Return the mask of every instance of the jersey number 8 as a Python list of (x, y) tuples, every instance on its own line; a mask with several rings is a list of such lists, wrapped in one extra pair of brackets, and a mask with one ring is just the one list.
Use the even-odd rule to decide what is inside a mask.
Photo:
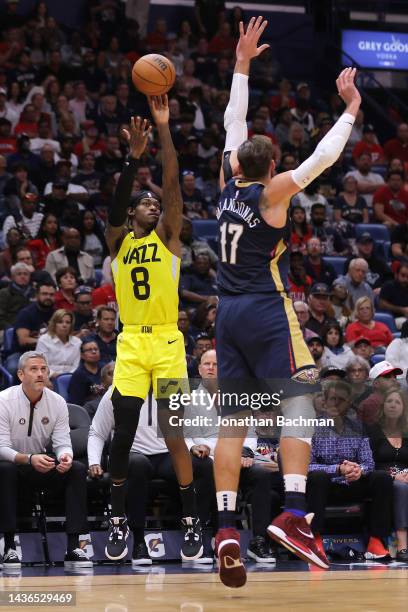
[[(221, 259), (223, 263), (236, 264), (236, 255), (238, 244), (239, 239), (242, 234), (244, 229), (243, 225), (231, 223), (224, 222), (220, 227), (220, 232), (221, 236), (220, 240), (221, 250)], [(227, 253), (227, 242), (230, 242), (229, 255), (229, 260)], [(230, 241), (229, 235), (232, 235), (232, 239)]]
[(149, 274), (147, 268), (143, 267), (134, 267), (131, 272), (131, 277), (133, 284), (133, 288), (134, 294), (136, 299), (143, 300), (147, 300), (150, 295), (150, 285), (148, 284), (149, 278)]

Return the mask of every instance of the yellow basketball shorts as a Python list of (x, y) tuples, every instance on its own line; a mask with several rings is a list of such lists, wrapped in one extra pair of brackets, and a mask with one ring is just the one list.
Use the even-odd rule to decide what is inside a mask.
[(145, 399), (151, 387), (156, 398), (164, 398), (177, 391), (188, 392), (188, 380), (185, 349), (183, 335), (174, 323), (165, 325), (145, 325), (125, 326), (117, 341), (117, 355), (112, 388), (117, 390), (124, 396), (138, 397)]

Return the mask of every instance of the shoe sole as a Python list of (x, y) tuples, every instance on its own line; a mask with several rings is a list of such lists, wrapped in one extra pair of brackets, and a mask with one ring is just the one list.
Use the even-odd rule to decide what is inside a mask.
[(3, 566), (3, 571), (7, 571), (9, 569), (21, 569), (22, 565), (21, 562), (16, 562), (14, 563), (4, 563)]
[(153, 565), (152, 564), (152, 559), (142, 559), (138, 560), (132, 559), (132, 567), (147, 566)]
[(182, 561), (194, 561), (200, 558), (203, 554), (203, 545), (202, 545), (199, 550), (194, 556), (190, 557), (188, 557), (184, 555), (182, 550), (181, 549), (180, 554)]
[[(199, 564), (213, 564), (214, 562), (214, 558), (210, 557), (203, 556), (191, 562), (192, 563), (196, 565)], [(182, 562), (186, 563), (190, 563), (186, 560), (182, 560)]]
[(259, 557), (254, 553), (252, 551), (248, 550), (247, 552), (247, 556), (252, 559), (258, 563), (272, 563), (270, 564), (276, 563), (276, 558), (272, 557), (269, 557), (265, 558)]
[(128, 539), (130, 533), (129, 529), (128, 529), (124, 537), (125, 544), (125, 548), (124, 550), (119, 556), (115, 557), (109, 554), (107, 548), (108, 544), (105, 548), (105, 555), (109, 560), (116, 561), (123, 559), (128, 553), (128, 548), (126, 544), (126, 540)]
[[(246, 571), (240, 557), (240, 547), (238, 542), (232, 539), (228, 539), (221, 542), (218, 548), (218, 562), (220, 581), (226, 586), (230, 588), (238, 588), (244, 586), (246, 582)], [(234, 565), (229, 568), (225, 566), (225, 562), (223, 562), (227, 557), (232, 560)]]
[(370, 552), (366, 552), (363, 557), (367, 560), (389, 559), (391, 558), (389, 554), (383, 555), (375, 555), (375, 554)]
[(270, 525), (267, 529), (267, 533), (272, 539), (280, 544), (286, 548), (291, 552), (307, 563), (311, 563), (316, 566), (322, 569), (329, 569), (329, 564), (323, 561), (314, 553), (312, 551), (308, 554), (303, 550), (296, 546), (293, 542), (288, 540), (286, 534), (283, 530), (276, 526)]
[(93, 564), (92, 561), (64, 561), (64, 568), (67, 569), (72, 569), (72, 570), (84, 568), (93, 568)]

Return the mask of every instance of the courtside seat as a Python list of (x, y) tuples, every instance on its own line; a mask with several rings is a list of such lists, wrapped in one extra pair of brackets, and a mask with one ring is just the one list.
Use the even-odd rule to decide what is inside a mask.
[(70, 381), (72, 377), (72, 374), (62, 374), (58, 376), (53, 380), (54, 387), (54, 391), (63, 397), (67, 402), (68, 398), (68, 392)]

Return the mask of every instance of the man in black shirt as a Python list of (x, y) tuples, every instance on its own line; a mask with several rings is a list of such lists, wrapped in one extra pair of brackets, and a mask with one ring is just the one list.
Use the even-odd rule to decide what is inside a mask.
[(75, 319), (74, 330), (75, 335), (82, 339), (94, 332), (95, 325), (92, 308), (92, 289), (87, 286), (79, 286), (74, 292), (75, 305), (74, 310)]
[(350, 261), (356, 257), (364, 259), (367, 263), (369, 267), (365, 280), (370, 285), (372, 289), (377, 289), (377, 294), (385, 282), (393, 279), (393, 275), (391, 270), (387, 263), (382, 259), (376, 256), (374, 252), (374, 240), (368, 232), (364, 232), (357, 238), (356, 243), (358, 251), (358, 255), (348, 258), (344, 267), (344, 274), (347, 274)]
[(328, 316), (327, 312), (330, 305), (330, 291), (328, 286), (324, 283), (315, 283), (312, 287), (308, 300), (308, 302), (310, 313), (309, 319), (305, 326), (308, 329), (312, 330), (316, 335), (321, 337), (324, 328), (327, 323), (334, 320)]
[(6, 369), (15, 377), (17, 372), (18, 364), (19, 359), (22, 353), (28, 350), (35, 350), (40, 331), (46, 331), (48, 323), (54, 311), (55, 295), (55, 286), (52, 284), (42, 283), (37, 286), (36, 291), (36, 301), (22, 309), (17, 316), (14, 326), (13, 352), (7, 359), (5, 365)]
[(394, 315), (397, 328), (401, 328), (402, 325), (406, 320), (408, 316), (408, 262), (405, 261), (400, 264), (395, 280), (391, 280), (385, 283), (380, 292), (379, 299), (379, 308)]
[(391, 233), (391, 254), (393, 258), (399, 260), (403, 258), (408, 258), (408, 223), (404, 223), (394, 227)]
[(181, 297), (186, 307), (197, 307), (200, 303), (208, 301), (211, 296), (218, 295), (217, 287), (214, 275), (210, 273), (211, 268), (209, 256), (205, 253), (200, 253), (195, 259), (190, 273), (185, 275), (181, 280)]

